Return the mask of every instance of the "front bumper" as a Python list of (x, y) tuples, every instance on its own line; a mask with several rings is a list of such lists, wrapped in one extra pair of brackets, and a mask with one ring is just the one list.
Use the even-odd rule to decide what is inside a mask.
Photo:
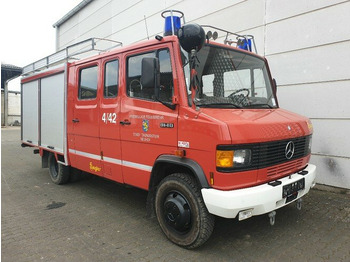
[[(269, 185), (268, 183), (253, 187), (229, 191), (225, 191), (208, 188), (204, 188), (201, 190), (203, 198), (209, 213), (222, 217), (229, 218), (235, 218), (239, 212), (246, 210), (252, 209), (252, 216), (268, 213), (291, 203), (308, 193), (310, 189), (315, 185), (316, 170), (316, 166), (310, 164), (303, 170), (308, 172), (304, 175), (296, 173), (278, 180), (282, 184), (275, 186)], [(282, 198), (282, 189), (284, 185), (288, 185), (301, 179), (305, 177), (305, 188), (299, 191), (296, 199), (286, 204), (286, 198)]]

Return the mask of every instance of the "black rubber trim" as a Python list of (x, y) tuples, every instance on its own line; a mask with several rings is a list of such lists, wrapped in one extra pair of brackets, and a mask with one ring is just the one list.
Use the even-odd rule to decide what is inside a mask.
[(297, 173), (304, 176), (309, 173), (307, 172), (309, 171), (304, 170), (301, 171)]
[(202, 188), (210, 188), (210, 185), (209, 185), (206, 177), (202, 169), (198, 163), (190, 159), (186, 158), (181, 158), (176, 156), (170, 155), (162, 155), (157, 160), (156, 159), (155, 166), (159, 163), (167, 163), (179, 165), (190, 169), (196, 177)]
[(272, 181), (267, 184), (274, 187), (282, 184), (282, 182), (277, 180), (276, 181)]

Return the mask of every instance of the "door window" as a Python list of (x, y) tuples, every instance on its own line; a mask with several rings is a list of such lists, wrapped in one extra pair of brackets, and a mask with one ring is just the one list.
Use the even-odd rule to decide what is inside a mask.
[(119, 63), (118, 59), (110, 62), (106, 63), (105, 68), (105, 72), (104, 91), (104, 97), (107, 98), (113, 98), (117, 96), (118, 92), (118, 81), (119, 67)]
[(94, 67), (85, 68), (80, 70), (79, 85), (78, 96), (79, 100), (93, 99), (96, 98), (97, 94), (98, 71), (98, 66), (92, 66)]
[(154, 87), (150, 88), (143, 88), (140, 81), (141, 75), (141, 71), (142, 59), (146, 57), (156, 57), (159, 59), (160, 67), (160, 82), (159, 99), (162, 101), (171, 102), (173, 94), (173, 80), (171, 64), (169, 49), (163, 49), (147, 53), (145, 53), (129, 57), (127, 61), (127, 93), (129, 97), (131, 97), (150, 100), (154, 100), (155, 89)]

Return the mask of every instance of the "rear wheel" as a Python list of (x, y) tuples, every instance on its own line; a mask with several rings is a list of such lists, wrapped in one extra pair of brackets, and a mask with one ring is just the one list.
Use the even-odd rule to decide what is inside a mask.
[(51, 179), (54, 183), (59, 185), (64, 184), (68, 182), (70, 177), (70, 168), (69, 166), (65, 166), (57, 162), (57, 161), (54, 154), (52, 153), (50, 153), (48, 160), (49, 172)]
[(205, 243), (209, 238), (212, 233), (214, 226), (214, 216), (209, 213), (205, 205), (196, 182), (192, 177), (186, 174), (177, 173), (166, 177), (160, 184), (157, 190), (155, 202), (156, 215), (161, 228), (169, 240), (180, 246), (190, 249), (198, 247)]

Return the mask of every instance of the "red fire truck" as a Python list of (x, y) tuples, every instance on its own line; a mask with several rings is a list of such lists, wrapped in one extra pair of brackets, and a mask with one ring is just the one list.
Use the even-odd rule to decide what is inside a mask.
[[(78, 171), (91, 173), (114, 181), (143, 189), (148, 191), (147, 207), (155, 214), (163, 232), (173, 243), (186, 248), (196, 248), (207, 241), (213, 230), (215, 217), (246, 219), (257, 215), (268, 214), (272, 225), (275, 220), (275, 210), (293, 202), (301, 209), (301, 197), (308, 193), (315, 183), (316, 167), (309, 163), (311, 149), (312, 127), (311, 121), (306, 118), (279, 108), (276, 92), (276, 82), (271, 76), (266, 58), (257, 55), (253, 37), (249, 35), (239, 35), (214, 27), (189, 24), (180, 25), (183, 13), (174, 11), (162, 13), (166, 20), (164, 36), (157, 35), (155, 39), (139, 42), (125, 47), (121, 46), (84, 59), (73, 60), (82, 53), (93, 50), (103, 40), (93, 38), (68, 47), (54, 54), (25, 67), (22, 82), (22, 146), (34, 147), (34, 153), (40, 153), (43, 167), (48, 167), (52, 181), (57, 184), (66, 184)], [(224, 44), (215, 42), (218, 35), (217, 31), (223, 32)]]

